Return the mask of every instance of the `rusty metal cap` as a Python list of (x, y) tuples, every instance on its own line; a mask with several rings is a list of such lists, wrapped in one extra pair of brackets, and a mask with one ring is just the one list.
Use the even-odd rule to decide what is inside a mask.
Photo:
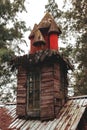
[(39, 25), (35, 24), (32, 31), (31, 32), (29, 36), (29, 40), (30, 39), (35, 36), (34, 35), (34, 34), (38, 27), (38, 26)]
[(41, 21), (38, 26), (39, 29), (48, 28), (50, 27), (52, 19), (53, 19), (51, 15), (47, 12)]
[(46, 44), (46, 40), (45, 42), (44, 38), (41, 33), (39, 29), (37, 29), (34, 34), (34, 39), (33, 44), (34, 46), (38, 46), (43, 44), (44, 46)]
[(61, 34), (61, 30), (60, 29), (54, 20), (51, 22), (51, 25), (49, 29), (48, 34), (55, 33), (59, 34), (57, 35)]
[(47, 12), (39, 24), (38, 27), (41, 31), (43, 30), (47, 30), (49, 34), (54, 32), (55, 33), (59, 34), (57, 35), (61, 34), (61, 31), (59, 27), (56, 23), (53, 17)]

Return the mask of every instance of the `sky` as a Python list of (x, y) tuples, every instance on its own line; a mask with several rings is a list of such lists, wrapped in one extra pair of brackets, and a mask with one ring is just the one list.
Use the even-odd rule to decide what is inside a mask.
[[(45, 6), (48, 2), (48, 0), (36, 0), (38, 1), (34, 0), (26, 0), (26, 8), (28, 12), (27, 15), (27, 25), (33, 27), (34, 23), (37, 23), (38, 24), (41, 20), (43, 17), (45, 13)], [(60, 7), (60, 9), (63, 4), (63, 0), (55, 0), (56, 2), (56, 4), (57, 2), (59, 6), (57, 7)]]
[(26, 7), (29, 15), (29, 21), (27, 21), (27, 25), (28, 23), (32, 28), (35, 22), (36, 23), (40, 22), (40, 19), (44, 16), (45, 6), (46, 2), (47, 4), (47, 0), (37, 0), (39, 1), (33, 0), (29, 0), (29, 3), (28, 1), (27, 3), (28, 0), (26, 0)]

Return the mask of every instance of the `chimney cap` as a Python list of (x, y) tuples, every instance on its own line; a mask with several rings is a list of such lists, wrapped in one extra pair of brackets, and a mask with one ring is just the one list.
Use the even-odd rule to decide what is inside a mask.
[(30, 39), (33, 37), (34, 37), (35, 34), (34, 34), (37, 29), (38, 29), (38, 25), (36, 24), (34, 24), (33, 30), (31, 32), (29, 36), (29, 40)]
[(53, 19), (51, 15), (47, 12), (43, 18), (42, 19), (38, 26), (39, 29), (48, 28), (50, 27), (52, 19)]
[(48, 32), (49, 34), (53, 33), (57, 33), (58, 35), (61, 34), (61, 31), (57, 24), (56, 24), (54, 20), (53, 22), (52, 20), (51, 25)]
[(34, 34), (35, 34), (34, 37), (33, 45), (36, 46), (38, 46), (42, 44), (45, 45), (46, 44), (46, 40), (45, 42), (44, 38), (41, 33), (39, 29), (37, 29)]
[(42, 19), (38, 26), (39, 29), (41, 30), (48, 29), (48, 33), (56, 32), (57, 34), (61, 34), (61, 31), (59, 27), (56, 23), (53, 17), (47, 12), (43, 18)]

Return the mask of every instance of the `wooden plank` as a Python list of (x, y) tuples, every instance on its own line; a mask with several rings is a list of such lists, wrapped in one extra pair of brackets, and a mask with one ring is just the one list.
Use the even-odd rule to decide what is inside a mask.
[(58, 92), (60, 93), (56, 93), (55, 91), (54, 98), (62, 99), (64, 97), (62, 93)]
[(51, 74), (46, 74), (41, 76), (41, 80), (47, 78), (47, 79), (52, 78), (53, 78), (53, 75)]
[(53, 88), (49, 89), (51, 88), (47, 89), (41, 90), (41, 95), (48, 95), (51, 94), (49, 95), (53, 94)]
[(51, 99), (49, 100), (53, 99), (53, 95), (48, 96), (47, 94), (46, 96), (42, 96), (41, 99), (42, 100), (48, 100)]
[(42, 120), (47, 119), (53, 118), (54, 116), (54, 111), (53, 100), (54, 102), (53, 97), (53, 88), (54, 84), (53, 77), (53, 67), (45, 67), (42, 69), (41, 80), (41, 103), (40, 104), (41, 108), (40, 106), (41, 110), (41, 118)]
[(54, 79), (61, 81), (60, 80), (60, 75), (56, 74), (58, 75), (54, 74)]
[(23, 79), (27, 79), (26, 74), (24, 75), (19, 75), (17, 78), (18, 80)]
[(45, 103), (42, 99), (40, 104), (41, 106), (41, 107), (46, 104), (46, 105), (49, 104), (53, 104), (55, 102), (52, 100), (46, 100)]
[[(48, 113), (50, 110), (50, 115), (52, 111), (53, 113), (54, 111), (54, 109), (51, 110), (48, 106), (43, 106), (45, 107), (41, 107), (42, 114), (43, 113)], [(51, 103), (50, 107), (52, 105)]]
[(54, 89), (49, 86), (50, 87), (45, 87), (45, 88), (41, 90), (40, 94), (43, 95), (47, 95), (52, 94), (53, 96)]
[(55, 70), (60, 69), (60, 67), (59, 63), (55, 63), (54, 65), (54, 69), (57, 69)]
[(17, 115), (19, 115), (24, 116), (26, 113), (26, 106), (24, 105), (17, 105), (17, 110), (16, 108)]
[(46, 82), (41, 81), (41, 89), (44, 89), (45, 87), (49, 88), (49, 86), (53, 86), (54, 84), (53, 80), (49, 81), (44, 81)]
[(49, 116), (54, 116), (54, 111), (53, 111), (49, 109), (50, 110), (45, 111), (41, 113), (41, 117), (48, 117), (49, 119)]
[(49, 76), (53, 75), (53, 72), (44, 72), (46, 73), (42, 73), (41, 76), (42, 77), (46, 76), (49, 75), (47, 76), (51, 75)]
[(26, 98), (24, 97), (17, 97), (17, 104), (25, 104), (26, 102)]
[(51, 66), (45, 66), (41, 69), (41, 73), (48, 72), (52, 72), (53, 71), (53, 67)]
[(27, 75), (26, 74), (28, 73), (24, 72), (21, 71), (21, 72), (17, 74), (17, 77), (23, 77), (21, 76), (26, 77)]
[(53, 112), (51, 110), (51, 113), (46, 112), (46, 113), (41, 114), (41, 120), (46, 120), (49, 119), (47, 120), (54, 118), (55, 117)]
[(27, 78), (25, 77), (21, 77), (16, 79), (18, 80), (16, 81), (21, 81), (21, 80), (26, 82), (27, 80)]
[(21, 93), (17, 92), (17, 97), (22, 97), (26, 98), (27, 94), (22, 92)]
[(41, 88), (41, 93), (46, 92), (52, 92), (53, 90), (53, 86), (49, 86)]
[(42, 79), (41, 78), (41, 82), (49, 82), (53, 81), (53, 77), (49, 77), (51, 76), (48, 77), (50, 78), (46, 77)]
[(19, 87), (18, 85), (17, 91), (25, 93), (26, 92), (26, 88), (24, 87)]
[(21, 72), (26, 71), (24, 67), (20, 66), (18, 68), (18, 72), (20, 72), (23, 71)]
[[(53, 103), (49, 103), (47, 104), (41, 105), (41, 110), (46, 111), (47, 111), (48, 107), (51, 107), (49, 106), (53, 105)], [(54, 110), (53, 109), (53, 111), (54, 111)]]
[(22, 88), (20, 89), (21, 88), (17, 89), (17, 94), (26, 94), (26, 88)]
[(56, 90), (60, 91), (60, 83), (54, 83), (54, 92)]
[(18, 85), (23, 85), (23, 87), (25, 83), (26, 85), (26, 81), (24, 80), (18, 80)]

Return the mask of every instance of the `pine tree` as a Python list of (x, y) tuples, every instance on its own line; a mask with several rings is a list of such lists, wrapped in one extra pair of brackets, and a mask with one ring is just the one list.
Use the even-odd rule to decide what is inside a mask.
[(87, 94), (87, 79), (86, 81), (87, 77), (87, 14), (86, 16), (87, 12), (87, 4), (86, 0), (79, 0), (81, 1), (74, 0), (76, 1), (72, 1), (73, 8), (72, 12), (73, 16), (72, 14), (73, 20), (74, 18), (76, 22), (73, 26), (78, 35), (77, 36), (76, 44), (75, 55), (76, 55), (75, 62), (79, 63), (78, 64), (77, 70), (75, 74), (76, 79), (75, 86), (75, 92), (76, 96), (78, 94), (80, 95)]
[[(0, 98), (1, 98), (0, 100), (4, 100), (4, 102), (7, 98), (8, 102), (11, 96), (11, 99), (13, 95), (10, 92), (9, 87), (10, 87), (15, 90), (14, 86), (15, 80), (13, 75), (15, 75), (15, 72), (11, 72), (10, 60), (14, 57), (15, 53), (20, 53), (21, 49), (20, 49), (19, 45), (25, 42), (25, 40), (23, 38), (23, 32), (25, 32), (27, 30), (24, 21), (19, 20), (18, 15), (18, 13), (23, 13), (21, 12), (26, 11), (24, 4), (25, 0), (0, 0)], [(8, 83), (11, 83), (14, 82), (13, 85), (13, 86)]]
[[(75, 95), (78, 95), (87, 94), (87, 73), (87, 54), (86, 56), (87, 50), (87, 16), (87, 4), (86, 0), (79, 0), (81, 1), (75, 0), (70, 0), (72, 1), (65, 0), (63, 8), (59, 11), (58, 6), (55, 0), (48, 0), (48, 6), (47, 4), (46, 9), (54, 15), (54, 14), (58, 14), (55, 16), (55, 20), (57, 20), (59, 24), (60, 23), (63, 28), (63, 32), (60, 38), (62, 39), (62, 43), (63, 41), (66, 45), (66, 48), (62, 48), (62, 51), (66, 57), (67, 56), (71, 61), (72, 59), (75, 66), (75, 69), (73, 73), (74, 79), (72, 81), (71, 87), (74, 87), (74, 91)], [(69, 4), (68, 7), (70, 8), (66, 9), (67, 3)], [(72, 39), (74, 39), (74, 44), (72, 40)], [(58, 13), (59, 12), (60, 12), (60, 14)]]

